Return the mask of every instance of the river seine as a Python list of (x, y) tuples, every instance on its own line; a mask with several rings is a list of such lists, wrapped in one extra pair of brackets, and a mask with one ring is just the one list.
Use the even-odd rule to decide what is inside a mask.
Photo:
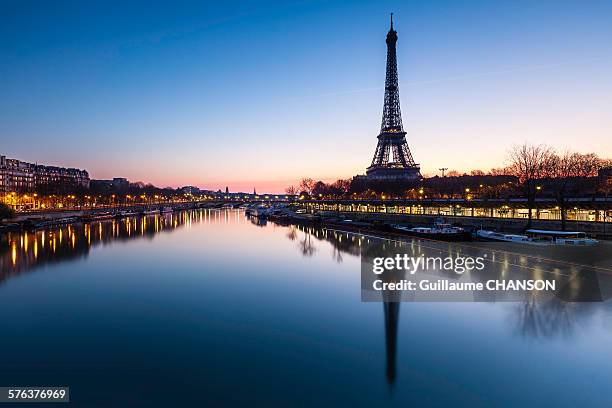
[[(239, 210), (196, 210), (187, 212), (106, 221), (51, 230), (3, 235), (0, 241), (0, 331), (1, 357), (0, 386), (70, 386), (71, 406), (85, 407), (258, 406), (556, 406), (612, 406), (612, 301), (568, 303), (552, 299), (546, 302), (443, 302), (401, 303), (361, 302), (360, 249), (363, 245), (386, 245), (386, 241), (343, 232), (252, 222)], [(503, 278), (514, 279), (511, 265)]]

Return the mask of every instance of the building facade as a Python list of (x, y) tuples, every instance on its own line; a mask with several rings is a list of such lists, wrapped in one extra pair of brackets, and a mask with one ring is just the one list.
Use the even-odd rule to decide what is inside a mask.
[(88, 172), (80, 169), (41, 165), (22, 161), (17, 159), (6, 158), (6, 156), (0, 156), (0, 192), (25, 192), (34, 191), (41, 186), (59, 184), (71, 186), (89, 188), (90, 181)]

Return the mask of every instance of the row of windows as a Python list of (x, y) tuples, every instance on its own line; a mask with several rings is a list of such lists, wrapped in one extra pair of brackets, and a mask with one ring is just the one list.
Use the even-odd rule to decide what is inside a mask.
[[(530, 216), (527, 208), (477, 208), (453, 207), (398, 206), (358, 205), (350, 205), (316, 204), (310, 206), (314, 209), (328, 211), (357, 212), (399, 214), (444, 216), (479, 217), (526, 219)], [(581, 209), (571, 209), (566, 210), (566, 219), (578, 221), (612, 221), (612, 211)], [(552, 209), (532, 209), (532, 218), (540, 220), (561, 220), (562, 216), (560, 208)]]

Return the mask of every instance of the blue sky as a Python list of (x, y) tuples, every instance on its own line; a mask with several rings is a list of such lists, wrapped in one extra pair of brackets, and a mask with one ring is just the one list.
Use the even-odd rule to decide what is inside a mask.
[(502, 166), (512, 144), (528, 141), (612, 157), (612, 3), (603, 1), (449, 1), (369, 2), (311, 1), (289, 2), (3, 2), (0, 15), (0, 153), (20, 159), (85, 168), (96, 178), (122, 176), (163, 186), (194, 184), (203, 187), (279, 191), (303, 176), (325, 179), (345, 178), (364, 171), (371, 160), (381, 119), (389, 12), (394, 12), (398, 36), (398, 62), (403, 120), (413, 154), (425, 173), (433, 174), (440, 167), (462, 170)]

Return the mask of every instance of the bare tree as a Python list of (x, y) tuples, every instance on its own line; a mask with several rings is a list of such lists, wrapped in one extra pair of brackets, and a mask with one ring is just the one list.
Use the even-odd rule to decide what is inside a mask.
[(340, 195), (346, 194), (349, 192), (351, 184), (351, 179), (339, 179), (330, 186), (335, 190), (336, 195), (337, 194), (341, 194)]
[(490, 175), (495, 176), (509, 175), (513, 174), (511, 169), (509, 167), (506, 167), (502, 168), (491, 168), (491, 170), (489, 172)]
[(322, 195), (320, 196), (325, 195), (327, 194), (329, 189), (327, 184), (321, 181), (317, 181), (313, 186), (310, 191), (312, 195), (317, 196)]
[(286, 188), (285, 191), (288, 195), (296, 195), (298, 192), (296, 187), (294, 186), (290, 186)]
[(602, 160), (594, 153), (584, 154), (566, 151), (561, 154), (553, 154), (550, 163), (549, 176), (551, 179), (555, 194), (561, 212), (562, 230), (566, 229), (566, 201), (568, 190), (572, 187), (579, 187), (583, 178), (596, 176), (598, 171), (602, 164)]
[(447, 178), (448, 177), (456, 177), (460, 176), (460, 173), (456, 170), (451, 170), (446, 173)]
[(311, 194), (316, 182), (311, 178), (303, 178), (300, 182), (298, 188), (301, 192), (306, 192), (307, 194)]
[(534, 145), (525, 143), (521, 145), (515, 145), (511, 150), (509, 155), (510, 167), (512, 174), (518, 177), (523, 186), (528, 203), (528, 227), (532, 226), (532, 216), (535, 200), (536, 188), (535, 181), (549, 175), (554, 155), (553, 151), (549, 146), (543, 145)]

